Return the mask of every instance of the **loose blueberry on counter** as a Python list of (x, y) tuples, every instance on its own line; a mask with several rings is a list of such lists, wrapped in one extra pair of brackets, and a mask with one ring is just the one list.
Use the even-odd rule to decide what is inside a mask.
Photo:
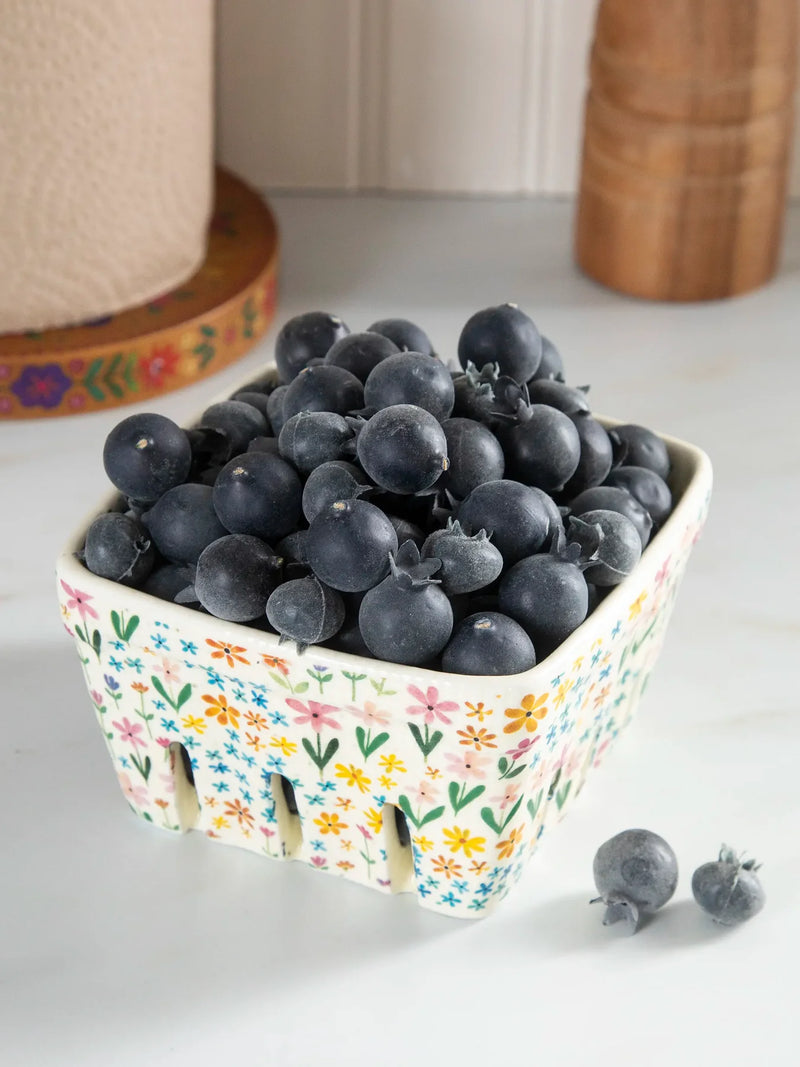
[(604, 484), (626, 490), (638, 501), (651, 517), (654, 530), (660, 527), (672, 511), (672, 494), (666, 482), (657, 474), (648, 468), (633, 466), (620, 466), (609, 472)]
[(571, 514), (579, 515), (588, 511), (601, 510), (615, 511), (629, 519), (635, 526), (639, 535), (642, 549), (644, 549), (649, 541), (653, 524), (653, 520), (641, 504), (625, 489), (608, 485), (599, 485), (586, 490), (569, 501), (568, 510)]
[(381, 409), (359, 429), (356, 444), (358, 460), (365, 471), (375, 484), (388, 491), (400, 494), (414, 494), (430, 488), (448, 467), (447, 439), (439, 421), (429, 412), (413, 405), (401, 404)]
[(282, 327), (276, 340), (275, 359), (282, 382), (287, 384), (295, 378), (311, 359), (324, 358), (331, 347), (341, 338), (351, 332), (338, 316), (323, 312), (307, 312), (291, 319)]
[(452, 595), (474, 592), (491, 584), (500, 574), (503, 568), (503, 558), (500, 552), (489, 540), (483, 528), (473, 535), (466, 534), (458, 520), (448, 520), (446, 528), (432, 532), (423, 543), (421, 557), (438, 559), (441, 564), (437, 577), (445, 594)]
[(353, 431), (343, 416), (329, 411), (304, 411), (292, 416), (284, 423), (278, 439), (280, 454), (299, 471), (305, 473), (312, 472), (322, 464), (340, 459), (348, 453), (347, 444), (353, 440)]
[(284, 423), (294, 415), (302, 411), (331, 412), (344, 415), (363, 406), (364, 402), (364, 388), (359, 379), (342, 367), (324, 364), (304, 368), (288, 386), (283, 401), (283, 417)]
[(159, 414), (143, 413), (126, 417), (112, 429), (105, 442), (103, 453), (104, 468), (112, 484), (126, 497), (142, 503), (151, 503), (173, 486), (183, 483), (188, 477), (192, 463), (192, 452), (187, 434), (171, 420)]
[(533, 322), (516, 304), (508, 303), (495, 307), (486, 308), (474, 314), (463, 327), (458, 343), (458, 359), (464, 369), (470, 361), (479, 369), (488, 363), (497, 363), (501, 373), (509, 376), (520, 383), (526, 382), (536, 375), (542, 356), (542, 341), (540, 333)]
[(470, 615), (455, 626), (451, 639), (442, 654), (442, 669), (448, 672), (473, 675), (507, 675), (520, 673), (535, 667), (536, 655), (530, 637), (517, 622), (505, 615), (493, 612), (485, 612)]
[(436, 559), (421, 560), (418, 548), (409, 540), (390, 556), (391, 574), (365, 594), (359, 612), (359, 625), (364, 642), (375, 657), (391, 662), (422, 666), (440, 654), (449, 641), (453, 626), (452, 608), (446, 595), (431, 577), (441, 565)]
[(764, 890), (756, 873), (759, 867), (753, 859), (744, 861), (728, 846), (722, 845), (718, 859), (702, 865), (694, 871), (692, 879), (692, 893), (697, 903), (716, 923), (726, 926), (735, 926), (750, 919), (762, 910), (765, 900)]
[(309, 474), (304, 486), (302, 496), (302, 508), (304, 516), (309, 523), (323, 510), (336, 502), (354, 499), (368, 492), (373, 488), (363, 471), (352, 463), (338, 459), (322, 463)]
[(282, 561), (265, 542), (256, 537), (244, 534), (230, 534), (215, 541), (204, 550), (198, 561), (194, 587), (194, 596), (190, 593), (179, 596), (179, 602), (188, 602), (195, 598), (213, 616), (233, 622), (249, 622), (265, 616), (267, 601), (280, 580)]
[(188, 483), (170, 489), (142, 516), (142, 520), (149, 531), (159, 552), (170, 562), (184, 564), (196, 564), (201, 553), (208, 545), (229, 532), (219, 519), (213, 504), (213, 490), (210, 486), (192, 483)]
[(377, 333), (388, 338), (396, 345), (399, 350), (416, 352), (430, 356), (435, 355), (432, 343), (425, 331), (411, 321), (401, 318), (390, 318), (377, 321), (368, 328), (370, 332)]
[(356, 592), (369, 589), (379, 582), (390, 572), (390, 553), (397, 551), (397, 536), (389, 519), (379, 508), (364, 500), (352, 499), (336, 502), (320, 511), (310, 523), (306, 540), (306, 553), (309, 564), (319, 579), (336, 590), (347, 592)]
[(603, 901), (606, 905), (604, 925), (622, 924), (622, 931), (629, 934), (637, 932), (645, 916), (652, 914), (670, 900), (676, 889), (678, 878), (678, 864), (674, 851), (662, 837), (648, 830), (632, 829), (619, 833), (601, 845), (595, 856), (593, 866), (594, 880), (600, 897), (591, 902)]
[(213, 504), (218, 516), (226, 529), (233, 533), (250, 534), (273, 543), (296, 529), (301, 513), (302, 486), (297, 473), (292, 466), (279, 457), (268, 453), (250, 452), (233, 458), (220, 472), (213, 489)]
[(472, 531), (485, 530), (503, 557), (505, 564), (509, 565), (541, 549), (550, 529), (550, 517), (546, 505), (531, 487), (510, 479), (502, 479), (484, 483), (476, 487), (458, 507), (457, 514), (458, 520), (465, 529)]
[(324, 361), (327, 364), (338, 366), (348, 371), (364, 383), (371, 372), (379, 363), (400, 351), (399, 347), (391, 339), (376, 332), (364, 332), (360, 333), (352, 333), (342, 338), (333, 345), (326, 355)]
[[(639, 535), (633, 523), (618, 512), (599, 509), (569, 517), (567, 528), (568, 539), (580, 544), (591, 551), (596, 550), (596, 561), (589, 563), (585, 570), (585, 580), (599, 586), (611, 586), (619, 584), (638, 564), (642, 551)], [(602, 534), (599, 545), (597, 543), (597, 528)]]
[(449, 467), (440, 477), (437, 486), (448, 489), (457, 499), (463, 499), (477, 486), (489, 481), (502, 479), (505, 468), (505, 460), (503, 450), (496, 436), (484, 425), (470, 418), (457, 417), (446, 419), (442, 424), (446, 439)]
[(133, 517), (117, 512), (111, 512), (98, 516), (91, 524), (87, 532), (82, 557), (87, 568), (94, 574), (128, 586), (139, 587), (150, 574), (156, 558), (152, 542), (144, 525)]
[(388, 357), (378, 364), (369, 375), (364, 385), (364, 402), (367, 407), (378, 410), (395, 405), (410, 404), (427, 410), (440, 422), (448, 418), (452, 411), (454, 402), (454, 391), (453, 380), (446, 366), (436, 358), (414, 352), (402, 352)]
[(610, 432), (611, 441), (616, 447), (615, 464), (645, 467), (653, 471), (666, 481), (669, 475), (671, 465), (667, 447), (663, 440), (647, 428), (634, 424), (625, 424), (614, 427)]
[(209, 428), (225, 433), (230, 444), (231, 455), (237, 455), (246, 450), (251, 439), (257, 436), (266, 435), (269, 431), (266, 415), (248, 403), (229, 399), (212, 405), (201, 416), (201, 427)]
[(345, 618), (345, 605), (339, 593), (321, 582), (314, 575), (284, 582), (272, 592), (266, 604), (266, 614), (270, 624), (284, 639), (296, 641), (299, 652), (309, 645), (318, 644), (331, 638), (340, 630)]

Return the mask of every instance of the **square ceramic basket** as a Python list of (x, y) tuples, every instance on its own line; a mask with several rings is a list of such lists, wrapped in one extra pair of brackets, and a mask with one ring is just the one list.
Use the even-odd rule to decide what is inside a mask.
[[(706, 515), (711, 486), (709, 458), (693, 446), (665, 436), (672, 463), (671, 485), (676, 503), (671, 517), (646, 549), (637, 568), (556, 651), (528, 672), (504, 677), (454, 675), (310, 647), (303, 652), (267, 633), (166, 602), (90, 574), (76, 558), (88, 521), (57, 560), (58, 589), (65, 626), (75, 640), (92, 703), (124, 795), (135, 814), (169, 831), (200, 830), (213, 841), (242, 847), (279, 861), (294, 860), (386, 893), (412, 892), (422, 907), (452, 916), (479, 917), (491, 911), (518, 879), (547, 827), (561, 818), (635, 710), (659, 652), (680, 580)], [(117, 506), (112, 497), (96, 513)]]

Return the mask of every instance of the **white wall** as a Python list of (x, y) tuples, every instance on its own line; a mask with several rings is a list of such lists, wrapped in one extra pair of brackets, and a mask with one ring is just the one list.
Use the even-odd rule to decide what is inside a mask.
[[(220, 160), (261, 189), (376, 189), (491, 194), (560, 194), (574, 192), (577, 178), (586, 65), (596, 0), (218, 0), (218, 143)], [(797, 110), (792, 193), (800, 196), (800, 103)]]

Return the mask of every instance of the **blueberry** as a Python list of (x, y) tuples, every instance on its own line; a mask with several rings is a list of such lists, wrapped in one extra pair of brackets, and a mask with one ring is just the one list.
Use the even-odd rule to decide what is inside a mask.
[(448, 465), (446, 437), (438, 420), (427, 411), (413, 405), (401, 404), (381, 409), (364, 425), (357, 437), (357, 455), (362, 467), (375, 484), (391, 492), (402, 494), (412, 494), (425, 490), (434, 484)]
[(612, 445), (607, 432), (603, 426), (589, 415), (584, 413), (577, 413), (570, 416), (577, 430), (580, 442), (580, 456), (577, 468), (563, 489), (563, 495), (568, 501), (588, 489), (601, 484), (610, 473), (612, 461)]
[(598, 509), (569, 518), (567, 530), (569, 539), (583, 545), (595, 538), (598, 526), (602, 534), (597, 551), (597, 561), (588, 565), (584, 572), (586, 581), (599, 586), (612, 586), (618, 584), (635, 569), (641, 556), (641, 544), (639, 535), (633, 523), (623, 515), (613, 511)]
[(339, 591), (354, 592), (369, 589), (377, 584), (389, 573), (389, 554), (397, 549), (397, 538), (392, 524), (383, 512), (372, 504), (358, 499), (338, 501), (319, 512), (310, 524), (306, 541), (307, 558), (314, 573), (326, 584)]
[(281, 329), (276, 340), (275, 359), (282, 382), (287, 384), (295, 378), (311, 359), (324, 357), (335, 342), (349, 333), (349, 329), (337, 316), (322, 312), (307, 312), (289, 320)]
[(486, 426), (469, 418), (456, 417), (447, 419), (442, 424), (446, 439), (449, 464), (448, 469), (441, 476), (437, 485), (448, 490), (458, 499), (463, 499), (476, 487), (485, 482), (502, 479), (505, 467), (505, 460), (502, 448), (497, 438)]
[(458, 507), (458, 519), (465, 528), (471, 531), (485, 530), (500, 553), (507, 565), (534, 553), (542, 547), (550, 527), (550, 519), (544, 502), (530, 487), (509, 479), (503, 479), (484, 483), (476, 487)]
[(213, 503), (213, 491), (210, 486), (195, 484), (184, 484), (167, 491), (142, 518), (162, 556), (174, 563), (196, 564), (201, 552), (212, 542), (228, 532), (216, 513)]
[(338, 366), (348, 371), (364, 383), (372, 370), (382, 361), (400, 351), (399, 347), (390, 339), (376, 332), (351, 333), (337, 341), (325, 355), (325, 363)]
[(232, 622), (249, 622), (265, 615), (267, 600), (278, 583), (281, 561), (267, 544), (258, 538), (244, 534), (230, 534), (211, 543), (199, 557), (195, 580), (195, 594), (202, 606), (212, 615)]
[(186, 433), (168, 418), (157, 414), (144, 413), (129, 416), (116, 425), (107, 437), (103, 452), (103, 463), (107, 475), (116, 488), (128, 498), (145, 503), (152, 503), (163, 493), (174, 486), (183, 483), (189, 474), (192, 462), (191, 447)]
[(579, 515), (584, 512), (601, 509), (615, 511), (629, 519), (635, 526), (639, 535), (642, 549), (647, 545), (652, 529), (653, 522), (651, 517), (638, 501), (626, 489), (607, 485), (599, 485), (586, 490), (569, 501), (569, 510), (572, 514)]
[(546, 649), (550, 651), (567, 638), (586, 618), (588, 611), (588, 588), (583, 573), (575, 561), (554, 553), (538, 553), (521, 560), (513, 565), (502, 577), (498, 592), (500, 609), (524, 627), (541, 653)]
[(310, 473), (303, 488), (302, 501), (303, 514), (309, 523), (322, 511), (337, 501), (351, 500), (363, 494), (372, 487), (362, 470), (343, 459), (323, 463)]
[(364, 403), (369, 408), (380, 409), (395, 405), (408, 404), (415, 405), (428, 411), (441, 422), (450, 415), (454, 402), (454, 386), (450, 373), (439, 359), (413, 352), (402, 352), (388, 357), (378, 364), (369, 375), (364, 386)]
[(286, 420), (283, 413), (283, 408), (285, 396), (288, 389), (288, 385), (280, 385), (273, 392), (269, 394), (267, 406), (267, 414), (272, 433), (277, 438)]
[(247, 452), (259, 452), (268, 453), (276, 456), (280, 455), (279, 440), (277, 437), (267, 436), (259, 436), (252, 439), (249, 443), (247, 448)]
[(287, 564), (296, 564), (308, 568), (308, 562), (306, 544), (308, 530), (296, 530), (283, 538), (275, 544), (276, 553), (285, 560)]
[(650, 515), (654, 528), (659, 528), (669, 516), (672, 508), (672, 495), (667, 483), (655, 472), (644, 467), (630, 466), (620, 466), (611, 471), (605, 479), (605, 484), (611, 486), (627, 490)]
[(570, 416), (581, 412), (590, 413), (590, 408), (585, 389), (571, 387), (560, 381), (549, 379), (535, 379), (527, 385), (531, 402), (537, 404), (545, 404), (555, 408)]
[(295, 641), (301, 650), (306, 646), (321, 643), (334, 636), (341, 627), (345, 617), (345, 605), (339, 593), (322, 583), (314, 575), (286, 582), (276, 588), (271, 594), (266, 605), (266, 613), (271, 626), (283, 637)]
[(670, 900), (676, 889), (678, 878), (678, 868), (676, 856), (666, 841), (652, 831), (633, 829), (619, 833), (603, 844), (596, 853), (593, 866), (594, 879), (600, 898), (607, 906), (604, 924), (609, 925), (622, 921), (625, 932), (633, 934), (637, 931), (644, 916), (652, 914)]
[(466, 368), (469, 361), (479, 369), (488, 363), (497, 363), (501, 373), (508, 375), (520, 383), (526, 382), (534, 376), (540, 364), (542, 356), (542, 339), (533, 321), (513, 303), (481, 310), (470, 318), (462, 330), (458, 344), (458, 356), (462, 367)]
[(521, 673), (535, 666), (536, 658), (533, 644), (523, 628), (508, 616), (493, 612), (471, 614), (455, 626), (451, 639), (442, 654), (442, 670), (454, 673), (474, 675), (505, 675)]
[(94, 574), (128, 586), (138, 587), (147, 578), (153, 567), (155, 559), (155, 552), (147, 531), (141, 522), (130, 516), (117, 512), (110, 512), (99, 516), (94, 520), (87, 531), (83, 553), (83, 560), (87, 568)]
[(487, 363), (479, 370), (469, 363), (464, 374), (457, 374), (453, 377), (454, 397), (453, 416), (475, 420), (490, 427), (494, 424), (495, 394), (494, 390), (499, 376), (499, 369), (495, 363)]
[(420, 550), (426, 538), (425, 532), (417, 525), (400, 516), (386, 513), (395, 530), (399, 545), (408, 540), (412, 541)]
[(438, 560), (420, 560), (419, 549), (411, 542), (406, 542), (391, 558), (391, 574), (364, 595), (359, 612), (359, 625), (364, 641), (374, 656), (387, 661), (410, 665), (425, 664), (441, 653), (451, 636), (453, 625), (453, 613), (447, 596), (430, 577), (439, 566)]
[(202, 415), (201, 426), (214, 429), (226, 435), (230, 444), (231, 455), (236, 455), (246, 450), (251, 439), (260, 435), (265, 435), (268, 431), (267, 418), (263, 413), (249, 404), (234, 400), (228, 400), (211, 405)]
[(377, 321), (369, 327), (369, 331), (380, 334), (388, 338), (396, 345), (399, 350), (416, 352), (433, 357), (435, 353), (432, 344), (427, 334), (420, 327), (406, 319), (398, 318), (390, 318)]
[(652, 431), (636, 424), (624, 424), (615, 427), (610, 433), (612, 441), (617, 447), (616, 461), (621, 464), (644, 467), (653, 471), (666, 481), (669, 475), (671, 464), (666, 444)]
[(255, 408), (268, 420), (268, 395), (263, 392), (255, 392), (247, 390), (243, 390), (236, 393), (230, 397), (231, 401), (246, 403)]
[(563, 361), (557, 348), (546, 336), (542, 335), (542, 358), (537, 370), (529, 381), (534, 381), (544, 379), (550, 379), (563, 380)]
[(214, 485), (213, 496), (214, 507), (225, 528), (232, 533), (250, 534), (273, 543), (294, 530), (301, 515), (302, 486), (296, 470), (281, 458), (268, 453), (250, 452), (232, 459), (221, 471)]
[(560, 490), (574, 474), (579, 464), (581, 449), (579, 433), (569, 416), (546, 404), (520, 405), (516, 421), (499, 434), (506, 458), (507, 469), (512, 477), (528, 485), (533, 485), (549, 492)]
[(753, 860), (744, 861), (732, 850), (723, 844), (718, 860), (703, 864), (694, 871), (692, 879), (692, 893), (699, 906), (719, 925), (734, 926), (746, 921), (760, 912), (764, 906), (765, 894), (756, 872), (759, 868)]
[(194, 585), (196, 569), (195, 567), (182, 564), (168, 563), (155, 568), (141, 586), (142, 591), (150, 595), (169, 602), (174, 602), (177, 595), (188, 587)]
[(466, 534), (457, 520), (449, 522), (446, 529), (433, 531), (424, 542), (421, 552), (422, 558), (434, 558), (440, 560), (441, 566), (436, 574), (446, 595), (455, 595), (477, 591), (491, 584), (500, 574), (503, 568), (503, 556), (487, 537), (484, 529), (471, 536)]
[(323, 364), (318, 366), (310, 366), (302, 370), (289, 385), (284, 396), (283, 409), (284, 422), (301, 411), (319, 411), (332, 412), (343, 415), (362, 407), (364, 402), (363, 385), (353, 374), (341, 367)]
[(280, 432), (279, 441), (280, 454), (300, 472), (310, 472), (320, 465), (338, 459), (345, 454), (347, 444), (352, 440), (353, 432), (342, 415), (326, 411), (302, 411), (287, 420)]

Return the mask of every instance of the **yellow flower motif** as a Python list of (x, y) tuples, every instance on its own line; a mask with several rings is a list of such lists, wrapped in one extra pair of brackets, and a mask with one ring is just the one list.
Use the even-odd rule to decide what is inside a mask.
[(214, 826), (218, 829), (225, 829), (229, 828), (229, 824), (228, 819), (224, 816), (221, 815), (216, 817), (212, 821)]
[(563, 704), (574, 683), (574, 678), (569, 678), (560, 683), (554, 699), (554, 705), (557, 709)]
[(468, 829), (462, 829), (455, 825), (452, 829), (444, 829), (443, 833), (446, 843), (452, 852), (455, 853), (463, 849), (465, 855), (468, 859), (472, 859), (472, 852), (483, 852), (486, 838), (478, 836), (472, 837)]
[(602, 645), (603, 641), (602, 637), (599, 637), (593, 642), (591, 647), (593, 651)]
[(488, 866), (486, 861), (473, 860), (470, 865), (470, 873), (477, 874), (482, 874)]
[(572, 666), (572, 669), (578, 671), (582, 666), (584, 658), (581, 656), (577, 657)]
[(424, 835), (414, 836), (412, 840), (414, 844), (424, 853), (430, 851), (433, 847), (433, 842)]
[(217, 798), (212, 795), (208, 795), (204, 797), (204, 801), (205, 805), (214, 808), (217, 804)]
[(433, 780), (435, 780), (441, 776), (441, 770), (426, 766), (426, 776), (428, 776)]
[(348, 839), (342, 839), (340, 843), (342, 849), (349, 852), (353, 850), (353, 844), (352, 840)]
[(528, 694), (521, 700), (521, 707), (513, 708), (505, 708), (504, 715), (511, 720), (503, 727), (504, 733), (513, 733), (525, 727), (528, 733), (534, 733), (538, 727), (538, 721), (544, 718), (549, 713), (545, 702), (549, 694), (546, 693), (537, 698), (534, 694)]
[(347, 766), (340, 764), (335, 764), (336, 776), (346, 780), (346, 784), (351, 787), (356, 786), (362, 794), (366, 792), (371, 784), (371, 778), (365, 775), (361, 769), (356, 767), (352, 763)]
[(267, 744), (256, 735), (252, 735), (246, 732), (245, 737), (247, 746), (252, 747), (255, 752), (259, 752), (261, 748), (265, 748)]
[(406, 773), (406, 768), (402, 760), (393, 754), (382, 755), (379, 759), (379, 764), (385, 769), (388, 774), (397, 773)]
[(322, 812), (320, 817), (314, 819), (314, 823), (318, 826), (321, 834), (326, 834), (330, 833), (338, 836), (342, 829), (347, 829), (348, 824), (341, 821), (339, 815), (335, 813), (328, 813)]
[(272, 738), (270, 742), (271, 747), (274, 747), (280, 749), (284, 756), (292, 756), (297, 750), (297, 744), (284, 737)]
[(191, 715), (189, 715), (181, 719), (181, 724), (185, 730), (194, 730), (200, 735), (202, 735), (207, 727), (207, 723), (205, 720), (199, 719)]
[(642, 611), (642, 606), (644, 601), (647, 597), (647, 592), (643, 591), (629, 606), (629, 621), (637, 617)]
[(377, 835), (381, 831), (383, 824), (382, 812), (378, 811), (371, 807), (364, 812), (365, 817), (368, 824), (373, 833)]
[(510, 858), (521, 840), (523, 831), (520, 826), (511, 831), (508, 838), (498, 843), (497, 847), (499, 859), (503, 859)]
[(393, 789), (396, 785), (396, 781), (391, 778), (387, 775), (383, 775), (378, 778), (379, 783), (383, 789), (389, 791)]
[(493, 714), (493, 709), (486, 709), (483, 702), (479, 702), (474, 705), (469, 702), (465, 702), (465, 706), (471, 710), (467, 712), (467, 717), (477, 717), (479, 722), (483, 722), (485, 717)]

